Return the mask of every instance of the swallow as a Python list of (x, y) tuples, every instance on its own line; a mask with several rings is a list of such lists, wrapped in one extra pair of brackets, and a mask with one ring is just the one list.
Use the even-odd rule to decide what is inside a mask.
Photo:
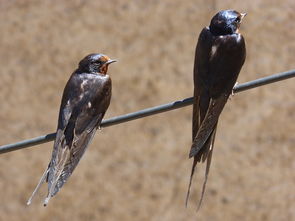
[(38, 184), (27, 203), (27, 205), (31, 204), (32, 199), (42, 184), (46, 181), (48, 184), (48, 194), (44, 201), (44, 207), (48, 204), (50, 198), (57, 194), (73, 172), (91, 141), (97, 129), (99, 128), (103, 118), (109, 106), (111, 98), (112, 84), (110, 76), (107, 73), (109, 65), (117, 60), (111, 60), (108, 56), (101, 54), (90, 54), (80, 61), (77, 69), (73, 72), (64, 89), (60, 107), (57, 130), (51, 159), (48, 166), (45, 171)]
[(192, 143), (189, 157), (194, 158), (191, 173), (189, 185), (186, 200), (187, 205), (193, 177), (197, 163), (206, 162), (205, 177), (203, 183), (202, 191), (197, 210), (200, 208), (204, 195), (207, 180), (210, 167), (217, 125), (219, 117), (229, 97), (232, 93), (235, 84), (246, 57), (246, 51), (245, 40), (239, 31), (240, 25), (246, 13), (240, 13), (234, 10), (224, 10), (218, 12), (211, 20), (209, 27), (204, 27), (199, 36), (195, 52), (194, 71), (194, 97), (193, 106), (192, 129)]

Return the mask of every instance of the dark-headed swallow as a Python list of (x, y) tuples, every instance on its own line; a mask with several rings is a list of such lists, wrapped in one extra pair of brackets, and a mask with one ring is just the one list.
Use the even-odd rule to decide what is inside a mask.
[(58, 192), (70, 176), (80, 160), (93, 137), (96, 131), (100, 126), (101, 122), (110, 103), (112, 86), (110, 77), (107, 73), (109, 64), (116, 62), (105, 55), (101, 54), (90, 54), (80, 61), (79, 66), (71, 76), (66, 85), (64, 90), (59, 113), (58, 124), (51, 160), (49, 164), (27, 204), (31, 203), (33, 197), (45, 180), (48, 184), (48, 194), (44, 201), (44, 206), (46, 206), (51, 198)]
[(217, 13), (212, 19), (209, 27), (205, 27), (201, 32), (199, 36), (195, 54), (194, 73), (194, 98), (193, 109), (192, 132), (192, 144), (189, 157), (194, 157), (186, 203), (187, 205), (193, 175), (196, 167), (197, 163), (207, 161), (204, 182), (198, 208), (199, 210), (203, 198), (211, 161), (212, 154), (218, 119), (232, 91), (245, 60), (246, 54), (245, 42), (243, 37), (239, 32), (239, 28), (243, 18), (246, 14), (231, 10), (225, 10)]

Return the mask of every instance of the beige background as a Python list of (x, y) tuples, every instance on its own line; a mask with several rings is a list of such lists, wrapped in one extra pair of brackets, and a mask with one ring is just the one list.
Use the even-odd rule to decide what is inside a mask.
[[(191, 164), (187, 157), (191, 140), (191, 106), (186, 108), (107, 128), (97, 133), (93, 142), (69, 181), (50, 202), (48, 208), (43, 208), (42, 202), (47, 190), (44, 186), (30, 207), (25, 204), (47, 165), (51, 154), (52, 142), (42, 145), (1, 155), (0, 166), (0, 220), (167, 220), (295, 220), (294, 157), (295, 109), (295, 81), (292, 79), (238, 94), (228, 103), (221, 117), (206, 195), (201, 211), (196, 215), (195, 211), (203, 173), (200, 169), (194, 184), (193, 193), (188, 209), (184, 204)], [(81, 58), (92, 52), (102, 52), (120, 61), (110, 67), (109, 72), (113, 80), (113, 97), (106, 118), (192, 96), (192, 74), (195, 44), (200, 31), (218, 10), (231, 8), (248, 13), (241, 28), (247, 43), (247, 59), (239, 78), (240, 83), (294, 68), (295, 46), (295, 0), (277, 1), (209, 1), (205, 0), (121, 1), (16, 1), (0, 0), (0, 74), (1, 78), (0, 85), (0, 144), (6, 144), (53, 132), (56, 127), (59, 106), (63, 88), (67, 80)]]

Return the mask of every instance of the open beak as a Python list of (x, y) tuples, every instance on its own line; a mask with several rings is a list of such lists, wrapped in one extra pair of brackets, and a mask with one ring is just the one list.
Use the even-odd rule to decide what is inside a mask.
[(106, 64), (110, 64), (116, 62), (117, 62), (117, 60), (113, 60), (111, 59), (106, 62), (104, 63)]

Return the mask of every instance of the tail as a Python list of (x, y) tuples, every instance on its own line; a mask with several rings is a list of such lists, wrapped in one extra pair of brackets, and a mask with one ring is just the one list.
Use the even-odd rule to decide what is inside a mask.
[(190, 179), (187, 193), (186, 198), (185, 206), (187, 207), (190, 194), (190, 191), (193, 177), (197, 163), (197, 161), (195, 157), (194, 159), (191, 171)]
[(228, 98), (226, 94), (215, 99), (211, 99), (209, 105), (208, 109), (206, 113), (205, 117), (202, 122), (195, 137), (192, 145), (191, 148), (189, 156), (190, 158), (198, 155), (198, 153), (203, 147), (209, 138), (215, 128), (218, 121), (218, 119), (225, 105)]
[(193, 177), (196, 167), (197, 163), (202, 161), (203, 162), (207, 160), (205, 173), (205, 177), (203, 183), (201, 195), (200, 199), (198, 204), (197, 211), (200, 209), (204, 196), (207, 181), (210, 168), (212, 155), (213, 151), (215, 137), (217, 125), (216, 125), (205, 144), (198, 154), (194, 158), (190, 178), (189, 185), (186, 197), (186, 207), (187, 207), (190, 194), (190, 191)]
[(67, 148), (63, 148), (59, 153), (59, 159), (58, 163), (52, 163), (52, 165), (50, 165), (48, 173), (48, 192), (47, 196), (44, 201), (43, 205), (46, 206), (49, 202), (50, 199), (57, 193), (59, 189), (58, 186), (58, 182), (63, 172), (65, 165), (67, 162), (70, 155), (70, 150), (66, 147)]
[(32, 201), (33, 198), (40, 188), (41, 186), (45, 181), (49, 171), (49, 167), (47, 167), (42, 176), (39, 182), (33, 192), (31, 196), (27, 202), (27, 205), (30, 205)]
[(208, 151), (206, 167), (205, 173), (205, 177), (203, 183), (201, 195), (198, 205), (197, 210), (198, 212), (200, 208), (201, 207), (204, 196), (205, 191), (206, 187), (207, 179), (208, 181), (208, 176), (210, 168), (212, 156), (214, 144), (216, 131), (216, 128), (215, 128), (212, 135), (210, 143), (211, 143)]

